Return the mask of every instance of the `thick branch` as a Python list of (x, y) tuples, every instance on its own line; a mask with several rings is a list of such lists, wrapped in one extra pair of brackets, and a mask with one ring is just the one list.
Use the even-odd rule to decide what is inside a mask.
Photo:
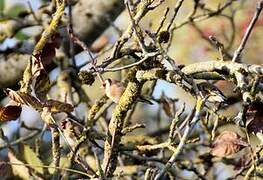
[(62, 0), (59, 4), (58, 2), (58, 6), (55, 13), (54, 14), (53, 18), (48, 26), (49, 27), (46, 27), (41, 36), (34, 49), (31, 60), (30, 58), (27, 65), (27, 66), (23, 74), (23, 79), (21, 82), (21, 86), (20, 90), (23, 91), (30, 91), (30, 84), (32, 80), (32, 68), (35, 60), (33, 61), (36, 57), (37, 56), (41, 54), (44, 47), (47, 42), (50, 38), (56, 31), (62, 17), (64, 13), (65, 5), (65, 1)]
[(136, 81), (134, 82), (129, 82), (126, 89), (121, 98), (118, 104), (114, 110), (112, 116), (109, 126), (109, 133), (107, 138), (105, 142), (104, 149), (103, 169), (105, 173), (105, 177), (111, 177), (116, 168), (117, 164), (117, 160), (119, 149), (119, 145), (122, 135), (121, 131), (122, 132), (124, 120), (127, 113), (129, 109), (131, 109), (132, 105), (135, 103), (136, 99), (140, 93), (142, 85), (143, 84)]
[(188, 75), (193, 75), (197, 73), (208, 72), (222, 72), (229, 73), (229, 75), (234, 75), (236, 71), (244, 70), (245, 72), (250, 73), (261, 75), (263, 74), (263, 66), (259, 65), (255, 65), (245, 64), (227, 61), (228, 62), (216, 61), (205, 61), (207, 62), (194, 63), (187, 66), (182, 69), (182, 73), (183, 72)]
[[(244, 64), (233, 62), (227, 61), (229, 62), (219, 61), (210, 61), (206, 62), (195, 63), (190, 65), (183, 68), (180, 72), (188, 76), (199, 79), (214, 80), (223, 79), (231, 81), (235, 79), (236, 86), (240, 89), (244, 102), (248, 102), (253, 99), (251, 94), (249, 91), (251, 85), (247, 82), (254, 79), (250, 79), (255, 75), (263, 75), (263, 66), (258, 65), (254, 65)], [(145, 71), (139, 71), (135, 74), (138, 81), (144, 81), (162, 79), (172, 83), (174, 83), (182, 87), (185, 91), (192, 92), (192, 87), (187, 87), (186, 83), (183, 83), (182, 80), (184, 80), (181, 75), (177, 73), (179, 72), (174, 71), (169, 71), (161, 69), (156, 68), (151, 70)]]

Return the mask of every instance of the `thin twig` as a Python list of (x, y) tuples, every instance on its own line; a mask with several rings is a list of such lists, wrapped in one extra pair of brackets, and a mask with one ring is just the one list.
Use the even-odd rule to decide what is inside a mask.
[[(170, 169), (183, 149), (184, 146), (191, 131), (200, 118), (200, 113), (204, 104), (203, 102), (204, 101), (199, 98), (198, 98), (196, 107), (188, 117), (187, 120), (187, 125), (184, 130), (184, 132), (179, 144), (176, 149), (176, 150), (171, 157), (165, 166), (165, 168), (156, 176), (155, 180), (159, 180), (164, 175), (166, 171)], [(194, 115), (192, 121), (190, 121), (190, 119), (192, 116), (193, 113)]]
[(37, 167), (43, 168), (63, 170), (78, 174), (86, 176), (90, 178), (92, 177), (92, 175), (76, 170), (68, 168), (60, 167), (51, 166), (43, 165), (36, 165), (21, 163), (17, 163), (5, 162), (1, 162), (7, 164), (8, 164), (12, 166), (19, 166), (32, 167), (39, 168)]
[(168, 13), (170, 9), (169, 8), (168, 6), (164, 14), (162, 20), (161, 18), (160, 24), (157, 29), (155, 33), (157, 35), (160, 31), (163, 26), (165, 21), (167, 18)]
[[(96, 58), (95, 60), (93, 56), (91, 53), (91, 52), (85, 43), (78, 38), (73, 32), (71, 28), (72, 27), (68, 27), (68, 32), (70, 36), (70, 37), (73, 41), (75, 43), (81, 47), (85, 52), (87, 52), (90, 57), (92, 61), (91, 62), (93, 68), (97, 68), (95, 66), (96, 62)], [(99, 79), (102, 84), (104, 83), (104, 81), (100, 73), (97, 70), (97, 74)]]
[[(52, 151), (54, 166), (56, 167), (60, 167), (60, 147), (59, 136), (59, 132), (57, 128), (58, 127), (52, 127), (51, 125), (50, 130), (51, 128), (52, 140)], [(59, 173), (60, 172), (58, 168), (56, 168), (54, 172), (53, 177), (54, 180), (59, 179), (60, 176)]]
[(9, 143), (4, 143), (0, 144), (0, 150), (1, 150), (8, 147), (9, 146), (14, 146), (18, 144), (31, 139), (40, 133), (42, 131), (34, 131), (29, 134), (25, 136), (21, 137), (18, 139), (16, 139), (16, 140)]
[(175, 6), (173, 16), (170, 22), (167, 27), (167, 31), (170, 31), (170, 28), (172, 27), (172, 23), (173, 24), (175, 19), (177, 15), (179, 10), (180, 10), (181, 7), (183, 2), (184, 2), (184, 0), (181, 0), (177, 1), (177, 2)]
[(147, 52), (146, 46), (144, 41), (144, 37), (143, 39), (142, 34), (139, 24), (136, 24), (134, 19), (132, 15), (131, 8), (130, 10), (130, 5), (129, 5), (131, 0), (128, 0), (126, 3), (126, 5), (128, 12), (132, 25), (132, 27), (138, 40), (138, 42), (144, 54), (148, 53)]
[(207, 13), (202, 14), (191, 17), (192, 18), (187, 17), (186, 20), (178, 24), (174, 24), (171, 29), (171, 37), (169, 43), (167, 47), (167, 52), (171, 46), (171, 44), (173, 37), (174, 33), (173, 32), (178, 29), (190, 23), (197, 22), (205, 20), (214, 16), (221, 15), (222, 15), (221, 12), (225, 10), (227, 7), (231, 6), (233, 2), (238, 1), (236, 0), (230, 0), (227, 2), (221, 7), (214, 11), (212, 11), (212, 10)]
[[(73, 23), (72, 9), (72, 5), (70, 0), (67, 0), (68, 6), (69, 16), (68, 14), (69, 18), (69, 25), (68, 25), (72, 33), (73, 34), (74, 34)], [(74, 45), (72, 41), (70, 39), (69, 41), (69, 46), (70, 56), (72, 59), (72, 63), (73, 67), (76, 67), (76, 63), (75, 54)]]
[(141, 64), (145, 61), (152, 57), (159, 55), (158, 54), (158, 52), (153, 52), (151, 53), (147, 53), (141, 60), (131, 64), (125, 66), (114, 68), (97, 68), (98, 71), (103, 72), (113, 72), (120, 71), (126, 69), (128, 69)]
[(30, 12), (33, 16), (35, 20), (39, 23), (40, 23), (40, 21), (37, 17), (33, 9), (30, 1), (27, 1), (28, 7), (29, 5)]
[(242, 39), (241, 43), (237, 50), (235, 52), (233, 57), (232, 62), (240, 62), (242, 54), (243, 51), (245, 47), (249, 37), (258, 19), (263, 7), (263, 0), (261, 0), (258, 4), (256, 10), (256, 11), (249, 25), (246, 30), (245, 34)]

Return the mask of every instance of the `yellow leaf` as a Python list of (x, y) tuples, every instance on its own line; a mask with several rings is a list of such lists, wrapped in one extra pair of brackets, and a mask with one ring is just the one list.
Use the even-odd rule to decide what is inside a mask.
[(29, 164), (33, 166), (31, 168), (35, 170), (39, 173), (42, 174), (44, 173), (43, 167), (34, 167), (37, 166), (43, 166), (43, 165), (42, 161), (38, 158), (37, 154), (27, 145), (24, 145), (23, 148), (23, 152), (25, 161)]
[(25, 166), (22, 165), (25, 164), (21, 161), (17, 159), (17, 158), (12, 151), (8, 151), (8, 156), (10, 163), (13, 163), (12, 168), (12, 170), (14, 175), (19, 177), (24, 180), (27, 180), (30, 176), (29, 169)]

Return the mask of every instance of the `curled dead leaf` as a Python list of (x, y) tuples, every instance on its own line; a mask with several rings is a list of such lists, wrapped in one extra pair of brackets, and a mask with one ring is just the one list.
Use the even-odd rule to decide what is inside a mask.
[(216, 138), (212, 146), (211, 154), (214, 156), (222, 157), (226, 156), (231, 155), (238, 152), (239, 151), (243, 148), (249, 145), (239, 136), (239, 135), (234, 132), (230, 131), (224, 131)]
[(68, 119), (65, 119), (61, 121), (60, 125), (64, 135), (67, 140), (72, 147), (75, 145), (76, 145), (77, 140), (79, 139), (83, 131), (83, 126), (82, 128), (79, 124), (75, 123)]
[(95, 76), (91, 73), (86, 71), (80, 71), (78, 74), (79, 78), (82, 82), (84, 84), (91, 85), (93, 84), (95, 80)]
[[(51, 36), (51, 37), (45, 45), (42, 50), (40, 54), (38, 55), (41, 60), (41, 63), (43, 63), (44, 67), (47, 67), (52, 61), (56, 54), (56, 50), (54, 49), (58, 49), (60, 47), (62, 40), (62, 39), (61, 35), (57, 32), (56, 33)], [(37, 37), (36, 40), (37, 41), (41, 38), (39, 37)]]
[(161, 31), (159, 34), (157, 39), (159, 43), (167, 43), (169, 41), (170, 37), (170, 33), (167, 31)]
[(74, 109), (74, 107), (70, 104), (62, 102), (55, 100), (50, 100), (46, 101), (46, 102), (44, 106), (49, 108), (51, 110), (49, 111), (53, 113), (64, 112), (69, 113), (73, 111)]
[(36, 55), (35, 54), (33, 63), (34, 62), (32, 66), (32, 70), (33, 78), (32, 76), (33, 82), (33, 87), (37, 98), (38, 98), (42, 101), (46, 100), (46, 96), (51, 87), (49, 78), (48, 74), (45, 69), (41, 59), (39, 55)]
[(0, 121), (6, 121), (15, 120), (20, 116), (22, 109), (20, 105), (8, 105), (4, 107), (0, 107)]
[(0, 160), (0, 177), (4, 179), (10, 178), (14, 175), (12, 175), (12, 170), (10, 165), (5, 162), (7, 162), (6, 158), (5, 160)]
[(44, 102), (40, 102), (38, 99), (33, 96), (29, 94), (24, 92), (14, 91), (10, 89), (7, 89), (6, 92), (7, 94), (10, 98), (11, 99), (17, 103), (26, 105), (31, 106), (35, 109), (39, 111), (42, 111), (44, 107), (48, 108), (51, 113), (65, 112), (68, 113), (72, 112), (74, 109), (74, 107), (70, 104), (62, 102), (55, 100), (48, 100)]
[(45, 69), (52, 61), (56, 54), (56, 50), (54, 49), (59, 48), (59, 47), (61, 43), (61, 37), (59, 33), (55, 33), (45, 45), (42, 50), (42, 51), (38, 53), (33, 55), (34, 59), (31, 70), (33, 75), (32, 79), (34, 80), (34, 84), (33, 86), (35, 91), (36, 97), (40, 99), (42, 101), (46, 100), (46, 96), (48, 92), (50, 89), (50, 82), (48, 74)]
[(160, 102), (162, 106), (162, 108), (167, 116), (170, 117), (174, 117), (173, 107), (173, 103), (171, 99), (170, 99), (163, 93), (160, 99)]
[(10, 89), (6, 89), (5, 91), (6, 93), (9, 97), (11, 99), (17, 103), (26, 105), (31, 106), (35, 109), (37, 110), (41, 110), (43, 107), (42, 103), (39, 100), (33, 96), (25, 92), (14, 91)]

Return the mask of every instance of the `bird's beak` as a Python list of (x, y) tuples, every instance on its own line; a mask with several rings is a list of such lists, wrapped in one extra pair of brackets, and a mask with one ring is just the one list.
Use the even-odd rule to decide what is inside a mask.
[(106, 85), (106, 83), (104, 81), (100, 87), (101, 89), (105, 89)]

